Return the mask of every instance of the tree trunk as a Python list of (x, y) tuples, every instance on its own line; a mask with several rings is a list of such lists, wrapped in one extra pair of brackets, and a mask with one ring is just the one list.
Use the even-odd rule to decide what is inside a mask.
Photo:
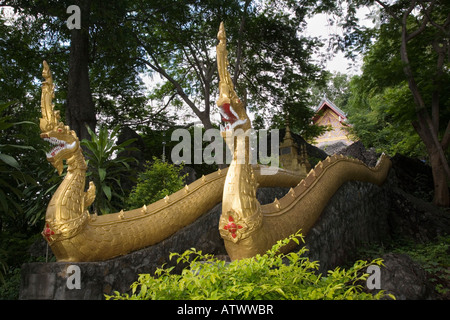
[(212, 129), (213, 127), (211, 121), (210, 122), (209, 112), (202, 111), (198, 116), (203, 125), (205, 130)]
[[(416, 5), (415, 1), (412, 1), (408, 10), (404, 11), (401, 21), (401, 25), (402, 29), (400, 53), (401, 59), (404, 65), (403, 70), (415, 103), (415, 110), (417, 115), (418, 121), (412, 123), (416, 131), (425, 145), (430, 161), (434, 183), (434, 196), (433, 203), (438, 206), (448, 207), (450, 205), (449, 190), (447, 182), (450, 177), (450, 172), (448, 163), (442, 145), (439, 141), (438, 135), (438, 131), (435, 125), (439, 123), (439, 101), (438, 96), (440, 92), (436, 89), (433, 93), (433, 120), (428, 114), (425, 103), (413, 74), (408, 56), (407, 43), (423, 31), (428, 21), (428, 16), (425, 16), (422, 22), (422, 27), (409, 35), (407, 31), (407, 19), (410, 14)], [(443, 64), (439, 62), (435, 78), (436, 81), (441, 71)]]
[(71, 29), (71, 40), (69, 64), (68, 85), (66, 116), (68, 125), (76, 132), (80, 140), (90, 138), (86, 126), (88, 126), (95, 132), (96, 120), (96, 115), (90, 87), (89, 74), (89, 26), (90, 0), (78, 0), (73, 2), (81, 8), (81, 29)]
[(446, 166), (448, 169), (448, 163), (442, 163), (440, 151), (436, 146), (433, 140), (430, 136), (430, 130), (425, 130), (427, 129), (422, 126), (427, 125), (422, 122), (414, 122), (413, 125), (416, 131), (419, 135), (424, 143), (428, 153), (433, 176), (434, 188), (434, 194), (433, 203), (438, 206), (446, 207), (450, 206), (450, 196), (449, 189), (447, 181), (447, 177)]
[(447, 182), (446, 174), (441, 161), (438, 150), (429, 152), (429, 154), (433, 177), (434, 187), (434, 194), (433, 203), (438, 206), (446, 207), (450, 207), (450, 199), (449, 188)]

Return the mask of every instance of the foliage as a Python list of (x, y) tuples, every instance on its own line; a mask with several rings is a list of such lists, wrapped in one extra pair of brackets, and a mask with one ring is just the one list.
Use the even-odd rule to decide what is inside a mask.
[(408, 120), (408, 115), (402, 111), (401, 106), (404, 106), (408, 99), (408, 88), (406, 83), (404, 82), (395, 87), (387, 88), (379, 93), (368, 92), (366, 83), (358, 75), (352, 78), (350, 85), (350, 98), (346, 108), (348, 112), (348, 119), (351, 124), (350, 133), (362, 141), (366, 148), (375, 147), (378, 153), (385, 152), (392, 155), (398, 153), (413, 157), (418, 157), (423, 158), (426, 154), (425, 148), (418, 135)]
[[(0, 145), (0, 172), (1, 176), (0, 181), (0, 222), (7, 216), (14, 216), (16, 210), (21, 210), (21, 205), (20, 201), (23, 197), (23, 193), (20, 186), (30, 181), (30, 177), (24, 174), (21, 170), (19, 162), (11, 155), (6, 152), (11, 149), (32, 149), (32, 147), (28, 146), (8, 144), (4, 144), (4, 133), (6, 129), (19, 124), (10, 122), (10, 116), (2, 116), (0, 119), (0, 131), (2, 132), (3, 138)], [(3, 114), (3, 111), (8, 108), (11, 103), (0, 105), (0, 115)]]
[(450, 298), (450, 257), (449, 253), (450, 249), (450, 235), (445, 236), (440, 236), (433, 240), (427, 243), (418, 243), (411, 240), (401, 239), (394, 243), (386, 247), (370, 247), (359, 250), (358, 255), (360, 257), (368, 258), (381, 256), (389, 252), (399, 253), (408, 255), (413, 260), (421, 265), (424, 270), (428, 273), (428, 278), (434, 285), (436, 292), (441, 295), (441, 298), (447, 300)]
[[(241, 90), (241, 97), (245, 97), (248, 102), (248, 109), (262, 116), (270, 127), (283, 128), (288, 118), (291, 130), (302, 135), (306, 139), (320, 134), (317, 126), (311, 124), (310, 120), (314, 111), (308, 108), (310, 95), (308, 88), (314, 84), (324, 84), (324, 72), (312, 60), (312, 53), (322, 45), (317, 39), (302, 36), (309, 1), (300, 2), (288, 1), (266, 1), (258, 7), (251, 19), (246, 20), (245, 31), (242, 36), (244, 41), (242, 54), (244, 62), (241, 68), (242, 77), (237, 80), (236, 87)], [(230, 53), (230, 59), (235, 58)]]
[[(129, 57), (136, 52), (129, 44), (131, 37), (125, 31), (125, 20), (128, 10), (135, 1), (123, 0), (118, 0), (111, 3), (97, 1), (91, 2), (89, 16), (89, 48), (88, 53), (90, 86), (98, 117), (103, 119), (107, 117), (106, 125), (112, 127), (146, 116), (147, 120), (151, 123), (151, 118), (148, 114), (154, 111), (147, 108), (147, 99), (144, 92), (145, 86), (139, 76), (141, 66)], [(68, 17), (67, 8), (75, 3), (69, 0), (53, 1), (39, 1), (7, 0), (7, 5), (13, 7), (16, 14), (13, 19), (3, 26), (7, 32), (5, 38), (8, 42), (0, 44), (1, 55), (8, 63), (4, 65), (5, 77), (13, 80), (8, 83), (8, 92), (18, 100), (26, 95), (16, 89), (32, 90), (40, 79), (42, 59), (47, 60), (50, 64), (56, 83), (60, 83), (57, 96), (62, 99), (67, 99), (70, 48), (71, 40), (71, 31), (67, 28), (66, 21)], [(59, 110), (65, 115), (65, 103)], [(0, 25), (0, 38), (4, 38), (2, 32)], [(58, 78), (67, 80), (57, 82)], [(3, 75), (0, 69), (0, 78)]]
[(36, 85), (33, 81), (41, 73), (39, 69), (41, 68), (42, 57), (45, 56), (44, 49), (40, 53), (37, 49), (39, 45), (38, 35), (41, 31), (30, 28), (29, 21), (19, 19), (14, 22), (9, 21), (4, 13), (0, 4), (0, 91), (0, 104), (10, 101), (19, 101), (25, 105), (34, 98), (32, 93)]
[[(382, 102), (391, 113), (391, 118), (387, 123), (392, 125), (389, 133), (394, 133), (400, 148), (412, 149), (414, 144), (418, 139), (411, 135), (407, 137), (412, 130), (402, 131), (406, 123), (413, 127), (422, 142), (432, 169), (434, 184), (434, 196), (433, 203), (439, 206), (448, 207), (450, 203), (448, 184), (450, 177), (450, 169), (448, 163), (450, 140), (450, 74), (449, 70), (450, 28), (449, 1), (427, 1), (421, 0), (411, 1), (347, 0), (343, 6), (341, 3), (334, 5), (339, 9), (337, 15), (344, 22), (340, 24), (347, 30), (342, 37), (337, 36), (340, 48), (351, 54), (358, 52), (365, 54), (360, 88), (369, 97), (375, 97), (381, 93)], [(361, 25), (357, 17), (357, 9), (372, 6), (376, 4), (377, 12), (374, 27), (368, 28)], [(402, 135), (407, 138), (412, 137), (407, 141), (401, 139)], [(325, 10), (332, 11), (333, 5)]]
[[(14, 256), (22, 252), (10, 244), (3, 237), (7, 234), (13, 233), (23, 237), (23, 233), (30, 232), (43, 217), (43, 209), (30, 206), (30, 199), (38, 201), (43, 195), (45, 185), (39, 185), (32, 173), (29, 166), (23, 166), (29, 156), (29, 152), (36, 153), (35, 148), (25, 144), (21, 131), (26, 132), (30, 124), (35, 124), (28, 121), (11, 122), (12, 117), (10, 113), (12, 107), (17, 107), (17, 103), (1, 103), (0, 106), (0, 218), (0, 244), (0, 283), (4, 280), (3, 275), (15, 261)], [(30, 192), (39, 190), (36, 195)]]
[(5, 230), (0, 233), (0, 285), (8, 283), (8, 279), (4, 277), (8, 275), (12, 269), (16, 268), (20, 268), (21, 264), (25, 261), (29, 255), (28, 251), (27, 251), (32, 242), (36, 240), (36, 236), (30, 237), (23, 233), (16, 232), (12, 232)]
[(126, 195), (121, 184), (121, 179), (128, 178), (133, 176), (129, 163), (137, 161), (134, 158), (121, 156), (121, 151), (130, 150), (134, 148), (127, 147), (136, 140), (130, 139), (118, 145), (115, 144), (119, 133), (119, 127), (115, 127), (111, 132), (105, 127), (100, 127), (97, 134), (88, 128), (91, 140), (84, 139), (80, 144), (87, 149), (88, 167), (87, 177), (93, 181), (96, 187), (96, 197), (93, 205), (95, 211), (99, 214), (109, 213), (122, 206)]
[(36, 15), (31, 18), (19, 14), (10, 20), (5, 15), (3, 6), (0, 10), (0, 99), (0, 132), (0, 146), (2, 156), (0, 178), (3, 184), (0, 189), (0, 230), (8, 229), (15, 232), (32, 233), (39, 227), (45, 213), (46, 207), (53, 188), (61, 179), (53, 175), (53, 168), (49, 165), (45, 165), (46, 161), (44, 152), (45, 144), (39, 136), (38, 115), (41, 111), (36, 108), (40, 100), (40, 90), (39, 86), (42, 69), (42, 59), (47, 56), (49, 52), (55, 52), (51, 35), (47, 33), (46, 46), (43, 46), (41, 40), (46, 32), (42, 25), (38, 27), (31, 22), (39, 19)]
[(318, 85), (312, 86), (310, 90), (311, 94), (310, 105), (315, 108), (321, 101), (325, 97), (326, 97), (342, 110), (346, 112), (346, 108), (350, 94), (350, 77), (346, 74), (338, 73), (326, 73), (326, 82), (320, 86), (320, 82)]
[(358, 261), (348, 270), (338, 268), (331, 270), (324, 276), (316, 274), (318, 267), (318, 262), (312, 262), (302, 256), (307, 249), (303, 248), (297, 253), (280, 254), (280, 249), (292, 241), (299, 243), (299, 239), (304, 238), (298, 233), (277, 243), (267, 253), (251, 258), (234, 261), (230, 263), (216, 259), (213, 255), (204, 254), (194, 249), (188, 250), (181, 254), (173, 253), (170, 258), (177, 257), (177, 263), (185, 263), (190, 266), (184, 269), (180, 275), (171, 274), (172, 268), (158, 268), (154, 277), (148, 274), (140, 274), (138, 281), (131, 285), (131, 294), (121, 294), (117, 291), (111, 296), (106, 296), (107, 299), (131, 300), (168, 299), (193, 299), (197, 300), (212, 299), (216, 300), (225, 299), (249, 300), (264, 299), (270, 300), (287, 299), (291, 300), (304, 299), (350, 299), (381, 299), (384, 295), (382, 291), (374, 296), (363, 291), (363, 287), (360, 283), (365, 281), (369, 275), (363, 272), (370, 264), (382, 264), (381, 260), (377, 259), (371, 262)]
[(5, 282), (4, 275), (7, 271), (7, 265), (5, 261), (6, 261), (6, 255), (5, 250), (4, 250), (0, 248), (0, 284), (4, 284)]
[[(227, 33), (230, 64), (230, 69), (238, 95), (245, 100), (249, 108), (262, 114), (271, 114), (266, 121), (272, 121), (271, 116), (289, 110), (292, 115), (291, 123), (300, 130), (309, 127), (310, 121), (301, 121), (310, 118), (310, 111), (305, 105), (306, 89), (309, 84), (321, 78), (321, 70), (311, 62), (311, 54), (318, 41), (304, 37), (300, 31), (304, 26), (305, 14), (298, 5), (291, 1), (267, 1), (259, 3), (230, 0), (225, 2), (209, 1), (195, 2), (166, 0), (141, 3), (134, 7), (130, 6), (129, 11), (132, 18), (124, 24), (123, 32), (129, 32), (130, 36), (128, 41), (133, 48), (137, 48), (138, 52), (132, 56), (136, 63), (145, 65), (143, 70), (150, 75), (158, 74), (162, 81), (151, 91), (152, 105), (161, 111), (171, 110), (177, 114), (179, 120), (183, 114), (178, 110), (188, 107), (190, 112), (185, 117), (184, 122), (192, 121), (192, 116), (201, 121), (207, 130), (213, 125), (213, 116), (217, 119), (218, 114), (214, 102), (213, 97), (217, 90), (218, 83), (214, 49), (217, 44), (216, 36), (221, 20), (225, 23)], [(268, 109), (276, 109), (277, 112), (264, 112)]]
[(171, 194), (181, 189), (184, 185), (184, 178), (188, 175), (181, 176), (181, 171), (184, 166), (176, 166), (163, 161), (153, 156), (153, 163), (147, 162), (145, 165), (145, 169), (143, 172), (139, 173), (137, 185), (133, 189), (126, 202), (129, 208), (138, 208), (152, 203), (163, 198), (167, 195)]
[[(405, 63), (401, 57), (401, 28), (398, 24), (398, 20), (391, 18), (389, 9), (383, 8), (380, 12), (377, 27), (372, 29), (363, 28), (359, 29), (355, 26), (347, 26), (352, 37), (340, 43), (346, 46), (347, 52), (363, 50), (364, 56), (363, 72), (361, 76), (357, 76), (352, 79), (350, 86), (351, 95), (349, 100), (348, 109), (349, 120), (353, 126), (353, 133), (362, 140), (366, 147), (375, 147), (380, 151), (386, 151), (391, 154), (400, 153), (412, 156), (425, 158), (427, 154), (425, 145), (412, 125), (417, 120), (418, 114), (415, 105), (414, 97), (405, 75)], [(420, 92), (425, 102), (427, 112), (433, 113), (433, 117), (438, 137), (442, 138), (450, 118), (449, 107), (450, 98), (448, 85), (450, 75), (446, 67), (439, 76), (435, 74), (438, 55), (433, 48), (441, 41), (439, 32), (430, 27), (408, 43), (409, 66), (413, 71), (415, 80), (420, 87)], [(417, 12), (417, 16), (410, 16), (407, 20), (408, 33), (417, 29), (417, 23), (423, 18), (422, 13)], [(409, 5), (408, 1), (402, 4), (398, 2), (393, 4), (390, 10), (397, 12), (402, 12), (402, 5)], [(432, 101), (439, 101), (439, 107), (431, 112)], [(434, 9), (433, 17), (440, 21), (439, 10)], [(355, 1), (352, 5), (357, 6), (359, 2)]]
[(437, 292), (444, 296), (450, 297), (450, 257), (449, 253), (450, 249), (450, 236), (438, 238), (436, 242), (426, 245), (423, 244), (411, 246), (408, 253), (411, 257), (414, 260), (421, 264), (425, 271), (429, 273), (431, 282), (434, 283)]
[[(4, 230), (0, 235), (0, 261), (3, 257), (7, 265), (5, 268), (4, 281), (0, 281), (0, 300), (17, 300), (19, 297), (21, 278), (21, 267), (23, 263), (40, 262), (47, 262), (45, 256), (38, 257), (34, 256), (30, 256), (29, 248), (34, 243), (39, 239), (39, 240), (43, 241), (41, 234), (36, 234), (32, 236), (22, 233), (12, 233)], [(50, 260), (50, 261), (54, 261), (54, 257)]]
[(19, 300), (19, 291), (21, 280), (21, 268), (15, 268), (6, 270), (6, 274), (7, 278), (4, 282), (0, 281), (0, 300)]
[[(318, 40), (304, 37), (301, 32), (306, 25), (305, 18), (314, 2), (310, 0), (299, 3), (287, 0), (281, 1), (201, 1), (157, 0), (151, 1), (119, 0), (112, 3), (97, 1), (91, 2), (89, 16), (89, 80), (98, 120), (111, 128), (116, 125), (128, 125), (139, 130), (148, 126), (157, 127), (171, 125), (177, 120), (185, 123), (200, 119), (208, 129), (219, 117), (214, 101), (218, 83), (214, 49), (217, 43), (216, 35), (221, 21), (225, 21), (229, 42), (231, 69), (239, 95), (255, 110), (264, 116), (270, 114), (266, 121), (279, 123), (280, 119), (270, 117), (290, 109), (292, 129), (297, 131), (308, 130), (310, 123), (310, 111), (307, 107), (307, 89), (314, 81), (320, 81), (322, 72), (312, 61), (311, 56), (316, 47), (321, 45)], [(19, 78), (17, 82), (34, 87), (42, 56), (51, 64), (54, 75), (66, 80), (69, 72), (68, 64), (71, 34), (66, 25), (68, 1), (40, 1), (8, 0), (7, 4), (13, 7), (17, 15), (7, 29), (14, 36), (5, 47), (5, 56), (20, 57), (14, 66), (13, 58), (8, 73), (12, 79)], [(68, 84), (61, 82), (58, 96), (63, 99), (67, 96)], [(142, 79), (148, 79), (153, 82), (150, 88)], [(13, 76), (17, 68), (24, 71)], [(277, 112), (265, 112), (274, 107)], [(18, 93), (15, 98), (26, 96)]]
[[(153, 130), (148, 128), (141, 133), (141, 136), (145, 145), (144, 159), (162, 158), (163, 145), (165, 150), (165, 159), (171, 159), (171, 155), (173, 148), (181, 142), (186, 143), (190, 142), (191, 150), (195, 150), (200, 147), (197, 143), (196, 137), (200, 136), (200, 130), (201, 132), (201, 137), (202, 147), (201, 145), (202, 152), (212, 142), (207, 139), (203, 139), (205, 133), (205, 129), (199, 126), (192, 126), (187, 129), (189, 132), (190, 137), (185, 140), (182, 138), (172, 140), (173, 131), (181, 128), (186, 129), (185, 127), (174, 126), (163, 130)], [(190, 163), (187, 162), (183, 165), (187, 165), (194, 170), (197, 178), (211, 173), (218, 169), (218, 165), (215, 163), (211, 164), (201, 161), (202, 162), (197, 164), (195, 152), (190, 152)], [(224, 146), (224, 155), (225, 153), (225, 142), (223, 142)], [(213, 124), (213, 128), (217, 128)]]

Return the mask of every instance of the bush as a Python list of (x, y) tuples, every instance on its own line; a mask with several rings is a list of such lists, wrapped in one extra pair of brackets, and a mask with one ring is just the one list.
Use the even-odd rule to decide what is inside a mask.
[(138, 177), (138, 182), (131, 192), (127, 201), (128, 208), (138, 208), (152, 203), (165, 197), (165, 196), (180, 190), (184, 185), (184, 178), (188, 175), (180, 176), (180, 173), (183, 167), (167, 163), (153, 156), (153, 163), (147, 162), (145, 165), (145, 169)]
[(364, 248), (358, 251), (358, 256), (368, 258), (376, 256), (381, 256), (389, 252), (405, 254), (409, 256), (411, 259), (420, 264), (423, 269), (427, 272), (429, 281), (434, 285), (434, 288), (439, 297), (438, 299), (449, 300), (450, 296), (450, 235), (439, 236), (435, 239), (426, 243), (418, 243), (409, 239), (399, 239), (387, 247), (381, 247), (377, 246)]
[(128, 146), (137, 139), (130, 139), (116, 146), (116, 140), (119, 135), (119, 127), (117, 126), (110, 131), (105, 127), (100, 127), (97, 134), (87, 127), (91, 140), (83, 139), (80, 144), (87, 149), (87, 157), (88, 171), (86, 175), (93, 181), (96, 188), (96, 196), (93, 204), (95, 212), (99, 214), (107, 214), (121, 209), (126, 195), (122, 187), (121, 181), (123, 178), (133, 176), (133, 171), (130, 166), (130, 164), (137, 161), (134, 157), (122, 157), (121, 153), (126, 150), (131, 151), (136, 149)]
[(177, 264), (186, 263), (190, 266), (184, 269), (180, 275), (171, 273), (173, 268), (158, 268), (153, 278), (150, 274), (140, 274), (138, 280), (131, 287), (131, 295), (115, 291), (113, 296), (106, 296), (107, 299), (126, 300), (151, 300), (205, 299), (220, 300), (224, 299), (251, 300), (273, 300), (286, 299), (290, 300), (343, 299), (379, 299), (385, 296), (382, 291), (374, 295), (363, 291), (368, 274), (363, 271), (371, 264), (383, 264), (379, 258), (369, 263), (359, 260), (348, 270), (337, 268), (331, 271), (325, 276), (317, 275), (318, 261), (312, 262), (301, 255), (307, 251), (304, 247), (298, 252), (293, 252), (286, 254), (280, 254), (280, 248), (292, 241), (299, 243), (299, 239), (303, 239), (302, 234), (297, 234), (275, 244), (266, 254), (246, 259), (238, 260), (228, 263), (219, 260), (210, 255), (205, 255), (195, 249), (187, 250), (183, 254), (173, 253), (170, 258), (177, 257)]
[(17, 268), (11, 268), (7, 270), (6, 275), (6, 280), (0, 283), (0, 300), (15, 300), (19, 299), (20, 288), (21, 278), (21, 270), (18, 266)]

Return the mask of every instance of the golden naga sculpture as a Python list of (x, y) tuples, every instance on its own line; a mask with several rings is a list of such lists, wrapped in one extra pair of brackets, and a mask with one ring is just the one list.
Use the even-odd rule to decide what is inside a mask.
[[(42, 116), (40, 120), (41, 137), (54, 147), (47, 154), (47, 160), (62, 174), (64, 160), (67, 165), (67, 173), (63, 181), (53, 196), (47, 208), (45, 226), (42, 234), (49, 244), (58, 261), (96, 261), (109, 259), (121, 255), (158, 243), (194, 221), (202, 215), (206, 213), (222, 200), (224, 182), (227, 170), (219, 170), (203, 177), (161, 200), (138, 209), (99, 216), (89, 213), (87, 209), (95, 198), (95, 186), (90, 181), (89, 190), (85, 191), (85, 175), (87, 167), (76, 133), (60, 121), (59, 111), (55, 111), (52, 102), (54, 95), (54, 87), (51, 73), (48, 64), (44, 61), (43, 76), (45, 80), (42, 86), (41, 106)], [(281, 185), (287, 187), (297, 185), (299, 177), (284, 171)], [(279, 183), (269, 176), (260, 176), (259, 183), (263, 186), (273, 186)]]
[[(277, 242), (300, 230), (305, 236), (317, 220), (330, 199), (344, 182), (351, 180), (365, 181), (380, 185), (383, 183), (391, 166), (391, 161), (383, 154), (379, 160), (375, 168), (370, 168), (360, 161), (340, 156), (332, 156), (317, 165), (308, 174), (295, 188), (291, 188), (287, 195), (267, 205), (260, 205), (256, 197), (256, 190), (259, 182), (253, 168), (248, 161), (248, 142), (244, 139), (234, 139), (234, 156), (228, 170), (223, 193), (222, 212), (219, 224), (220, 233), (225, 243), (226, 250), (232, 260), (251, 257), (265, 252)], [(217, 103), (226, 122), (225, 130), (250, 129), (251, 125), (242, 103), (237, 97), (227, 69), (228, 65), (225, 34), (225, 30), (222, 22), (218, 36), (220, 42), (217, 48), (217, 61), (220, 79), (219, 86), (220, 93)], [(237, 161), (239, 153), (245, 155), (245, 164)], [(277, 181), (281, 181), (277, 174), (273, 176)], [(286, 246), (285, 251), (293, 247)]]
[[(344, 182), (350, 180), (368, 181), (379, 185), (383, 182), (391, 165), (389, 159), (383, 155), (375, 168), (367, 168), (361, 161), (334, 156), (317, 165), (303, 181), (304, 175), (279, 168), (275, 174), (266, 174), (262, 165), (251, 166), (249, 160), (248, 137), (227, 139), (227, 143), (234, 152), (232, 163), (227, 170), (219, 170), (203, 177), (161, 200), (134, 210), (99, 216), (89, 213), (88, 208), (95, 198), (95, 187), (91, 181), (85, 192), (86, 164), (79, 141), (74, 131), (60, 121), (59, 111), (55, 111), (52, 101), (54, 97), (54, 85), (48, 64), (44, 61), (41, 107), (42, 115), (40, 121), (41, 137), (54, 147), (47, 153), (47, 159), (61, 175), (64, 168), (63, 161), (67, 163), (67, 174), (53, 196), (47, 208), (44, 230), (42, 234), (49, 244), (58, 261), (98, 261), (113, 258), (160, 242), (197, 219), (222, 201), (222, 214), (219, 224), (219, 229), (231, 259), (250, 257), (266, 251), (278, 240), (286, 237), (301, 229), (305, 235), (318, 218), (331, 197)], [(238, 129), (245, 131), (252, 127), (243, 104), (236, 95), (228, 69), (225, 28), (222, 23), (218, 34), (217, 61), (220, 79), (219, 87), (220, 95), (217, 103), (226, 124), (225, 134)], [(256, 198), (256, 187), (292, 187), (286, 196), (268, 205), (260, 205)], [(244, 161), (237, 161), (242, 154)]]

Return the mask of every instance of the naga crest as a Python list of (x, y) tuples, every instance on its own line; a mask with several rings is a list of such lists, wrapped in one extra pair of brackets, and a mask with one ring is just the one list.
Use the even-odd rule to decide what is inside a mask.
[(50, 143), (52, 149), (46, 153), (47, 159), (57, 170), (60, 175), (63, 169), (63, 161), (68, 159), (79, 149), (80, 145), (79, 140), (75, 132), (65, 125), (60, 120), (60, 112), (54, 110), (54, 105), (52, 101), (54, 97), (54, 86), (50, 68), (46, 61), (43, 61), (43, 70), (42, 75), (45, 80), (42, 85), (41, 106), (42, 118), (40, 118), (40, 122), (41, 138)]
[(216, 47), (217, 61), (219, 77), (219, 97), (216, 103), (218, 105), (222, 118), (225, 123), (224, 131), (233, 130), (240, 128), (245, 131), (251, 128), (250, 120), (247, 115), (243, 102), (238, 97), (234, 89), (234, 86), (228, 68), (229, 63), (227, 56), (228, 52), (226, 48), (226, 35), (223, 22), (221, 22), (217, 36), (219, 43)]

